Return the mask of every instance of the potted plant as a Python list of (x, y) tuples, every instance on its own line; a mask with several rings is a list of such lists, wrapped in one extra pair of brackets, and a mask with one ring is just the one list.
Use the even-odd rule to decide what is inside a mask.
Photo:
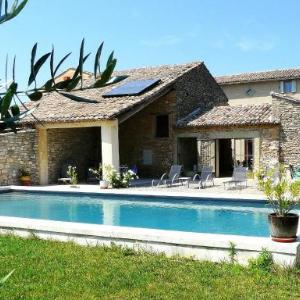
[(276, 172), (275, 168), (263, 176), (260, 175), (259, 184), (266, 196), (269, 203), (274, 211), (268, 215), (268, 218), (271, 235), (273, 241), (282, 242), (292, 242), (296, 240), (299, 220), (299, 215), (291, 212), (299, 202), (300, 198), (300, 181), (292, 181), (287, 178), (284, 167), (279, 167)]
[(30, 186), (31, 184), (31, 177), (29, 172), (24, 169), (20, 169), (20, 179), (21, 185), (26, 186)]
[(76, 188), (78, 187), (78, 179), (77, 168), (74, 166), (68, 166), (68, 169), (67, 174), (70, 179), (71, 185), (71, 187)]
[(107, 189), (109, 185), (109, 183), (108, 181), (103, 179), (103, 171), (102, 164), (100, 163), (97, 169), (90, 168), (89, 171), (91, 173), (99, 180), (99, 183), (100, 189)]

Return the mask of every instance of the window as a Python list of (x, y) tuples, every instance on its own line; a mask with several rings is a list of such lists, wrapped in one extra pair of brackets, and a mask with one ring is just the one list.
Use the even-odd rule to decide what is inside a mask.
[(160, 116), (156, 116), (156, 137), (169, 137), (169, 116), (167, 115), (158, 115)]
[(152, 150), (146, 149), (143, 150), (143, 154), (142, 163), (145, 165), (152, 165), (153, 161), (153, 154)]
[(283, 93), (292, 93), (296, 92), (296, 81), (294, 80), (287, 80), (285, 81), (281, 81), (280, 84), (280, 92)]

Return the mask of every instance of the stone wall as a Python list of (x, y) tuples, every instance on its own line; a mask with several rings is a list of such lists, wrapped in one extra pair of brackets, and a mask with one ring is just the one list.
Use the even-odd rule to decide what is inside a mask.
[(201, 65), (184, 74), (176, 83), (175, 85), (177, 101), (177, 105), (178, 119), (186, 116), (190, 113), (196, 109), (200, 108), (203, 112), (213, 108), (214, 106), (221, 105), (227, 105), (228, 100), (225, 94), (208, 70), (204, 64)]
[(274, 113), (280, 120), (281, 125), (280, 128), (280, 161), (286, 164), (299, 165), (300, 163), (300, 147), (299, 149), (300, 141), (300, 102), (296, 100), (295, 101), (273, 98), (273, 107)]
[(48, 137), (48, 159), (49, 183), (57, 183), (57, 179), (61, 176), (61, 170), (62, 166), (66, 161), (71, 160), (75, 162), (78, 167), (79, 181), (85, 181), (87, 174), (88, 168), (97, 165), (101, 160), (101, 133), (100, 128), (79, 128), (57, 129), (47, 129)]
[[(119, 129), (120, 151), (120, 164), (137, 165), (139, 169), (139, 175), (143, 177), (149, 177), (158, 176), (169, 170), (171, 165), (175, 163), (176, 159), (176, 137), (174, 132), (177, 120), (182, 117), (201, 107), (204, 111), (210, 109), (214, 106), (221, 104), (227, 104), (227, 99), (221, 88), (217, 84), (207, 69), (203, 64), (182, 75), (174, 86), (174, 90), (159, 99), (120, 125)], [(159, 138), (155, 137), (155, 133), (156, 115), (169, 114), (169, 138)], [(146, 164), (143, 160), (145, 152), (152, 153), (152, 164)]]
[(38, 170), (37, 147), (37, 135), (35, 130), (30, 130), (26, 131), (19, 131), (17, 134), (13, 133), (0, 134), (0, 185), (16, 185), (20, 184), (19, 180), (20, 174), (20, 169), (23, 169), (30, 173), (32, 180), (33, 184), (38, 184)]
[[(120, 164), (126, 164), (130, 166), (137, 165), (139, 169), (139, 175), (143, 177), (154, 176), (159, 176), (167, 170), (174, 161), (174, 132), (173, 128), (176, 124), (176, 92), (172, 91), (127, 120), (119, 126), (120, 159)], [(155, 137), (155, 130), (156, 116), (162, 114), (169, 114), (169, 137), (159, 138)], [(144, 151), (152, 152), (152, 164), (145, 164), (143, 161), (143, 155)]]
[[(204, 128), (183, 128), (176, 130), (177, 137), (195, 137), (202, 141), (211, 141), (221, 139), (247, 139), (251, 138), (255, 139), (254, 150), (255, 159), (254, 163), (254, 167), (258, 169), (258, 166), (266, 166), (275, 162), (279, 162), (280, 144), (280, 133), (279, 135), (280, 130), (279, 126), (275, 125), (270, 126), (256, 126), (242, 127)], [(204, 157), (209, 156), (202, 153)], [(208, 146), (208, 151), (211, 151)]]
[(276, 165), (279, 162), (280, 158), (280, 132), (278, 127), (275, 128), (261, 129), (260, 152), (260, 166), (263, 167), (268, 167)]

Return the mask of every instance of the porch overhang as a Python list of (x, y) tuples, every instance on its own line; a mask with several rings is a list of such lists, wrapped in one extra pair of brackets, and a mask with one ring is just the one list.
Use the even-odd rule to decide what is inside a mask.
[[(48, 130), (55, 129), (61, 129), (97, 127), (101, 128), (101, 143), (102, 165), (109, 165), (113, 167), (117, 170), (119, 170), (119, 138), (118, 134), (119, 122), (117, 118), (112, 120), (103, 120), (87, 121), (65, 122), (58, 122), (37, 124), (36, 127), (38, 134), (38, 143), (39, 175), (39, 183), (42, 185), (47, 185), (49, 182), (49, 176), (48, 151)], [(104, 177), (108, 176), (104, 173)]]

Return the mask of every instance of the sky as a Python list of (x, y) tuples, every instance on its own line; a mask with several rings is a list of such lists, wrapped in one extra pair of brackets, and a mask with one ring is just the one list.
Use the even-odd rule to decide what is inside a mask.
[[(152, 65), (173, 64), (195, 61), (203, 61), (213, 75), (219, 75), (296, 67), (300, 66), (300, 46), (298, 17), (300, 6), (300, 0), (290, 0), (285, 4), (278, 0), (243, 1), (233, 0), (111, 0), (29, 0), (28, 4), (17, 18), (0, 26), (0, 63), (0, 79), (4, 76), (5, 57), (8, 53), (11, 62), (15, 54), (17, 58), (17, 80), (25, 87), (30, 71), (30, 55), (32, 46), (38, 41), (38, 56), (51, 50), (53, 44), (55, 48), (57, 60), (67, 53), (72, 51), (72, 55), (66, 62), (60, 71), (77, 65), (80, 43), (83, 37), (86, 42), (86, 52), (95, 53), (100, 42), (105, 41), (103, 62), (113, 49), (118, 60), (117, 69), (125, 69)], [(49, 69), (46, 65), (42, 70), (39, 78), (41, 82), (49, 77)], [(93, 56), (84, 67), (91, 72), (93, 68)]]

